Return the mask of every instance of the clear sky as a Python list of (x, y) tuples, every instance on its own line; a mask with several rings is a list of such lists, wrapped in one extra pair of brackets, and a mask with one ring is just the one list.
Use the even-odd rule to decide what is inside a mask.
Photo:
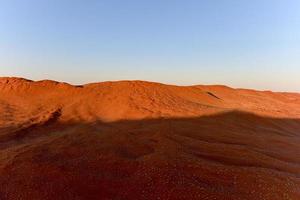
[(300, 91), (300, 0), (294, 0), (116, 0), (0, 0), (0, 76), (19, 76), (31, 79), (53, 79), (77, 84), (109, 80), (132, 79), (138, 79), (183, 85), (198, 84), (224, 84), (235, 87), (241, 87), (282, 91)]

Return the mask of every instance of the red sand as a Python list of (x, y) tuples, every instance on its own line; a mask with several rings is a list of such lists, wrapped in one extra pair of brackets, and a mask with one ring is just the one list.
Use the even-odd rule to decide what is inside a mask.
[(300, 94), (292, 93), (278, 93), (239, 89), (234, 89), (224, 86), (174, 86), (141, 81), (106, 82), (77, 86), (51, 81), (40, 81), (36, 82), (18, 78), (0, 78), (0, 200), (29, 199), (173, 199), (226, 199), (257, 200), (264, 199), (277, 200), (300, 199)]

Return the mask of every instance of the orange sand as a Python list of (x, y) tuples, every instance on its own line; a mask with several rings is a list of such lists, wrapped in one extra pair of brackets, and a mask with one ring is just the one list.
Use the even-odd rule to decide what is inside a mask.
[(34, 81), (18, 78), (0, 78), (0, 199), (7, 200), (88, 199), (173, 199), (259, 200), (263, 199), (270, 200), (300, 199), (300, 94), (234, 89), (224, 86), (174, 86), (142, 81), (126, 81), (97, 83), (77, 86), (51, 81)]

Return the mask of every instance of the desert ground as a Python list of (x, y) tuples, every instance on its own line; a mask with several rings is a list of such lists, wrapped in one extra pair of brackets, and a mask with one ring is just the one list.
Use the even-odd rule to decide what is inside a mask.
[(47, 80), (35, 81), (19, 78), (0, 78), (0, 200), (67, 200), (95, 199), (114, 200), (186, 200), (198, 199), (206, 200), (300, 200), (300, 94), (242, 89), (235, 89), (221, 85), (205, 86), (201, 85), (189, 86), (178, 86), (142, 81), (122, 81), (94, 83), (76, 86), (64, 83)]

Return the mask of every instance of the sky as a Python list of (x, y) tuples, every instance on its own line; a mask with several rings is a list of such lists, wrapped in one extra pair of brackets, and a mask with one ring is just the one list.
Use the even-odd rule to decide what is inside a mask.
[(158, 0), (27, 0), (0, 0), (0, 76), (17, 76), (35, 80), (52, 79), (77, 84), (114, 80), (146, 80), (181, 85), (208, 84), (221, 84), (241, 88), (252, 88), (261, 90), (290, 91), (300, 92), (300, 0)]

